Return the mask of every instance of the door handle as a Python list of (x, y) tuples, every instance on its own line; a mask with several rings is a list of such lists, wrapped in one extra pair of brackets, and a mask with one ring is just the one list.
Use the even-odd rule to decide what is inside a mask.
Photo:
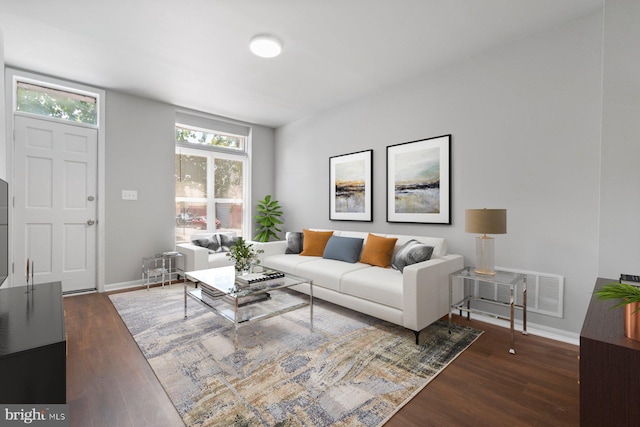
[(90, 219), (89, 221), (88, 219), (86, 223), (90, 226), (94, 225), (96, 222), (94, 220)]

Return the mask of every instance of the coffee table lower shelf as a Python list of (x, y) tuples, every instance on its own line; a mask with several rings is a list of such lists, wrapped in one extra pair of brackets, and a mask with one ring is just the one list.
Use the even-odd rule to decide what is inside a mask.
[[(269, 293), (270, 297), (264, 300), (241, 305), (240, 304), (236, 313), (233, 303), (226, 301), (224, 297), (215, 298), (209, 296), (202, 292), (201, 288), (187, 290), (187, 295), (203, 305), (220, 316), (233, 323), (237, 323), (239, 328), (243, 324), (268, 318), (311, 305), (311, 302), (308, 296), (294, 291), (286, 290), (279, 290), (276, 295)], [(310, 328), (312, 331), (313, 325), (313, 319), (311, 315), (310, 320)], [(185, 309), (185, 318), (187, 317), (186, 308)]]
[[(276, 281), (262, 283), (254, 287), (245, 288), (233, 283), (233, 273), (230, 278), (223, 272), (212, 269), (198, 272), (186, 273), (184, 283), (184, 319), (188, 317), (187, 304), (188, 297), (198, 302), (224, 319), (234, 324), (235, 330), (235, 344), (238, 348), (238, 329), (252, 322), (266, 319), (298, 309), (309, 306), (309, 329), (313, 333), (313, 285), (311, 280), (288, 275)], [(212, 276), (218, 274), (225, 286), (210, 286), (197, 278), (207, 279)], [(304, 284), (309, 284), (309, 294), (298, 292), (290, 288)], [(187, 279), (200, 283), (201, 287), (189, 288)]]

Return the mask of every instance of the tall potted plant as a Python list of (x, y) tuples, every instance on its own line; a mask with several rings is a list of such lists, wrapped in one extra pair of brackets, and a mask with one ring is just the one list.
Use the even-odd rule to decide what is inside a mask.
[(595, 294), (598, 299), (603, 300), (619, 299), (620, 301), (611, 308), (624, 307), (624, 331), (626, 337), (640, 342), (640, 287), (635, 286), (628, 284), (615, 282), (602, 286)]
[(258, 216), (257, 214), (254, 218), (259, 226), (255, 229), (258, 233), (253, 239), (260, 242), (268, 242), (271, 237), (278, 239), (277, 232), (283, 231), (278, 226), (283, 223), (280, 218), (283, 213), (282, 208), (277, 200), (272, 199), (271, 195), (266, 195), (263, 200), (258, 201), (257, 208)]

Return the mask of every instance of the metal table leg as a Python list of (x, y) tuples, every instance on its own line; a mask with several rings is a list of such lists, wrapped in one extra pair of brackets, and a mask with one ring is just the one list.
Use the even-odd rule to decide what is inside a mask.
[(514, 285), (511, 285), (510, 288), (510, 348), (509, 353), (514, 354), (516, 353), (515, 348), (514, 324), (514, 303), (515, 305), (514, 296)]
[(183, 284), (184, 288), (184, 317), (186, 320), (187, 316), (187, 278), (185, 273), (184, 278)]
[[(453, 276), (449, 274), (449, 297), (448, 328), (449, 334), (451, 334), (452, 317), (452, 313), (453, 295), (452, 296), (453, 290)], [(416, 337), (416, 344), (418, 340), (418, 337)]]
[(527, 277), (526, 275), (524, 276), (523, 285), (523, 335), (528, 335), (527, 328)]

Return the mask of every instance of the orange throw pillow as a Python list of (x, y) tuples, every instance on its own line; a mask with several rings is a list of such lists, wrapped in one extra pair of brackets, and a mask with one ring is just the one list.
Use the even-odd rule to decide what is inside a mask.
[(389, 268), (394, 249), (396, 244), (397, 238), (386, 238), (369, 233), (364, 248), (363, 253), (361, 257), (360, 262), (380, 267)]
[(324, 251), (328, 241), (333, 235), (333, 231), (314, 231), (303, 229), (303, 249), (299, 256), (323, 256)]

